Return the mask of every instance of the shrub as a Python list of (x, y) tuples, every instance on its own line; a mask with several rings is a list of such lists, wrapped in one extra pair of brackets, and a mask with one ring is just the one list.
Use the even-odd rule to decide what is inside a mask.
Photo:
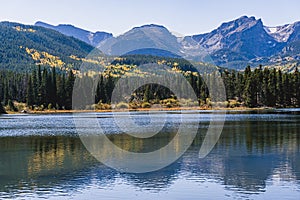
[(199, 105), (202, 106), (204, 106), (205, 105), (205, 101), (201, 99), (199, 101)]
[(94, 109), (99, 110), (107, 110), (111, 109), (111, 105), (110, 104), (102, 103), (101, 102), (99, 103), (94, 105)]
[(143, 102), (141, 105), (142, 108), (151, 108), (151, 104), (147, 102)]
[(162, 106), (169, 108), (174, 107), (178, 107), (179, 105), (179, 104), (178, 100), (172, 98), (168, 98), (168, 99), (161, 100), (160, 103)]
[(239, 107), (240, 105), (240, 103), (238, 101), (234, 100), (229, 100), (229, 107), (232, 108)]
[(214, 106), (221, 108), (225, 108), (228, 107), (229, 104), (228, 101), (224, 101), (226, 102), (215, 102)]
[(129, 102), (129, 107), (132, 109), (136, 109), (141, 107), (141, 105), (139, 103), (135, 102), (131, 102), (130, 104)]
[(15, 102), (14, 104), (18, 111), (26, 110), (29, 108), (27, 108), (25, 103), (23, 103)]
[(117, 104), (116, 107), (118, 109), (128, 109), (129, 107), (128, 103), (122, 102), (121, 102)]
[(187, 102), (187, 106), (190, 107), (194, 107), (199, 106), (199, 105), (198, 101), (191, 101), (191, 100)]
[(8, 107), (10, 111), (12, 111), (17, 112), (18, 110), (15, 106), (13, 102), (14, 101), (9, 100), (8, 103)]
[(50, 110), (54, 107), (52, 107), (52, 103), (49, 103), (48, 106), (48, 110)]
[(228, 107), (229, 104), (228, 101), (224, 101), (226, 102), (217, 102), (217, 107), (221, 107), (224, 108)]

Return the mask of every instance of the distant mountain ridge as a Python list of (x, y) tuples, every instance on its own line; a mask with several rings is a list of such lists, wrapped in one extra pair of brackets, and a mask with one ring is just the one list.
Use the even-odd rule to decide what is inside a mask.
[(93, 46), (97, 46), (100, 42), (104, 40), (112, 37), (113, 35), (110, 33), (99, 31), (95, 32), (95, 33), (79, 28), (76, 27), (72, 25), (66, 24), (60, 24), (56, 26), (55, 26), (42, 22), (39, 21), (35, 23), (35, 26), (40, 26), (46, 28), (52, 29), (57, 31), (68, 36), (72, 36), (73, 37), (81, 40)]

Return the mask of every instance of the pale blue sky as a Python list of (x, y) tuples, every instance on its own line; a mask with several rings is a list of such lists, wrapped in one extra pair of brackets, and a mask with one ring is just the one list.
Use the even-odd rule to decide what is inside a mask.
[(33, 24), (37, 21), (42, 21), (56, 25), (60, 23), (70, 24), (93, 31), (106, 31), (111, 32), (115, 35), (121, 34), (135, 26), (152, 23), (160, 24), (165, 26), (171, 30), (185, 35), (199, 33), (208, 32), (215, 28), (225, 21), (229, 21), (243, 15), (254, 16), (263, 20), (264, 24), (269, 26), (280, 25), (297, 21), (300, 21), (300, 0), (272, 0), (251, 0), (246, 1), (240, 0), (210, 0), (206, 1), (196, 0), (106, 0), (49, 0), (45, 1), (41, 0), (1, 0), (0, 13), (0, 21), (14, 21), (29, 24)]

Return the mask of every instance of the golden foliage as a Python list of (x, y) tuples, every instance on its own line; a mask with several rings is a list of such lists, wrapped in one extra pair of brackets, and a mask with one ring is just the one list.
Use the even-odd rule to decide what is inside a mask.
[(29, 28), (30, 29), (25, 29), (19, 26), (15, 26), (17, 27), (13, 27), (16, 31), (23, 32), (32, 32), (32, 33), (36, 32), (36, 30)]
[(25, 49), (28, 54), (31, 55), (32, 59), (38, 62), (35, 64), (48, 65), (52, 67), (62, 67), (66, 64), (57, 56), (52, 55), (46, 52), (38, 52), (38, 51), (34, 49), (30, 49), (26, 47)]

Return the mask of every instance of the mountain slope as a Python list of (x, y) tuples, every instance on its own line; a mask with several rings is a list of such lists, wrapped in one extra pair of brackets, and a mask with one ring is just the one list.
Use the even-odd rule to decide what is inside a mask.
[(180, 45), (177, 41), (176, 37), (164, 27), (159, 25), (149, 24), (151, 25), (145, 25), (140, 27), (136, 27), (132, 29), (124, 34), (116, 38), (111, 38), (105, 41), (98, 46), (99, 49), (105, 53), (112, 55), (123, 55), (129, 52), (135, 51), (141, 49), (159, 49), (171, 52), (174, 54), (180, 54)]
[(77, 67), (80, 63), (77, 58), (84, 58), (88, 53), (94, 49), (93, 47), (75, 38), (66, 36), (56, 31), (48, 29), (42, 27), (25, 25), (17, 23), (5, 22), (0, 22), (0, 68), (5, 69), (10, 69), (20, 71), (28, 71), (30, 67), (38, 64), (50, 66), (63, 67)]
[(126, 55), (144, 55), (155, 56), (169, 58), (181, 58), (181, 56), (175, 54), (169, 51), (164, 50), (160, 49), (150, 48), (142, 48), (144, 49), (139, 49), (131, 51), (125, 54)]
[(93, 46), (97, 46), (102, 41), (112, 37), (112, 35), (111, 33), (103, 32), (95, 32), (95, 33), (82, 29), (76, 27), (72, 25), (68, 25), (62, 24), (55, 26), (42, 22), (37, 22), (36, 21), (35, 26), (39, 26), (55, 30), (65, 35), (74, 37), (89, 44)]

